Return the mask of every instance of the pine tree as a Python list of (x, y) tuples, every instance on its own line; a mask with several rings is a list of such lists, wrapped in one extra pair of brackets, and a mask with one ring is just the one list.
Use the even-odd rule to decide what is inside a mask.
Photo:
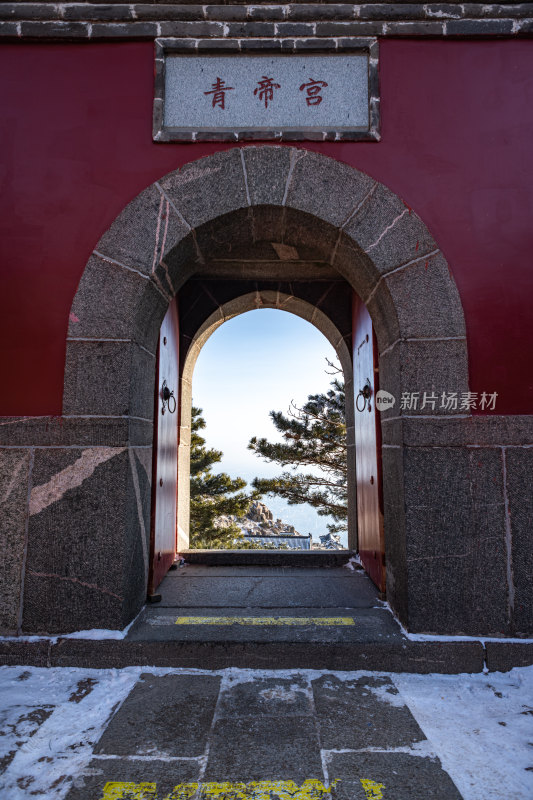
[(211, 467), (222, 460), (222, 451), (207, 448), (205, 440), (199, 433), (206, 425), (201, 409), (193, 406), (191, 427), (190, 488), (190, 548), (205, 549), (223, 548), (233, 549), (247, 547), (247, 541), (238, 526), (233, 523), (224, 528), (217, 526), (216, 519), (222, 515), (244, 516), (247, 512), (251, 501), (258, 497), (257, 493), (248, 494), (242, 491), (246, 485), (246, 481), (239, 477), (234, 479), (225, 473), (214, 474)]
[[(274, 478), (255, 478), (252, 483), (253, 487), (262, 494), (282, 496), (291, 505), (306, 503), (317, 509), (318, 515), (330, 517), (335, 521), (327, 526), (331, 534), (347, 530), (347, 455), (344, 382), (334, 378), (331, 384), (332, 388), (325, 394), (310, 395), (301, 409), (292, 403), (288, 415), (273, 411), (269, 414), (276, 428), (282, 435), (284, 442), (271, 444), (267, 439), (254, 437), (250, 441), (248, 447), (267, 462), (274, 462), (291, 469)], [(303, 473), (296, 471), (302, 468), (313, 471)]]

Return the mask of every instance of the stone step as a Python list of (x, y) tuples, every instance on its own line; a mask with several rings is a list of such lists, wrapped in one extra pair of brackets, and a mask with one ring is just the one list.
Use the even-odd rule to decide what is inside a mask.
[(199, 564), (215, 566), (246, 566), (250, 565), (300, 567), (321, 567), (325, 568), (342, 566), (355, 556), (355, 552), (351, 550), (339, 550), (307, 551), (297, 550), (293, 551), (279, 550), (184, 550), (178, 555), (189, 564)]
[(164, 641), (102, 640), (71, 638), (43, 639), (36, 641), (0, 641), (0, 664), (12, 665), (78, 667), (101, 669), (131, 666), (192, 668), (215, 670), (233, 667), (256, 669), (324, 669), (343, 671), (363, 670), (368, 671), (457, 674), (482, 672), (484, 665), (485, 651), (482, 642), (415, 642), (407, 640), (396, 642), (354, 642), (242, 641), (228, 641), (221, 636), (217, 641)]

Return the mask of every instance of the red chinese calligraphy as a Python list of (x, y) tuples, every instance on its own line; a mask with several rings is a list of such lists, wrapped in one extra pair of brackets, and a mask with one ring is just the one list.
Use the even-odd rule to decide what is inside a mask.
[(204, 95), (208, 95), (212, 94), (212, 107), (214, 108), (217, 106), (224, 110), (225, 106), (225, 94), (227, 91), (234, 90), (234, 87), (229, 87), (225, 85), (225, 81), (218, 77), (217, 76), (216, 82), (212, 84), (212, 89), (203, 93)]
[(282, 88), (280, 84), (274, 83), (274, 79), (266, 76), (262, 76), (262, 80), (258, 81), (258, 86), (254, 91), (254, 96), (258, 95), (260, 101), (263, 101), (266, 109), (268, 108), (268, 103), (272, 101), (274, 96), (274, 89)]
[(310, 78), (308, 83), (305, 83), (300, 86), (300, 91), (306, 90), (307, 97), (306, 98), (306, 102), (308, 106), (318, 105), (322, 102), (323, 98), (321, 95), (322, 88), (329, 86), (325, 81), (318, 81)]

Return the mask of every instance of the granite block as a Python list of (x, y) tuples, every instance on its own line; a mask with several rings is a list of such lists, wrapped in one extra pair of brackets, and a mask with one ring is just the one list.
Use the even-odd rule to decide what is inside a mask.
[(116, 416), (129, 415), (151, 420), (153, 414), (155, 371), (155, 357), (145, 350), (132, 342), (84, 341), (75, 341), (69, 340), (67, 346), (63, 410), (66, 415), (95, 415)]
[(28, 503), (28, 484), (32, 460), (31, 452), (26, 449), (0, 450), (0, 541), (2, 556), (0, 567), (0, 632), (13, 632), (17, 630), (19, 622), (19, 610), (21, 597)]
[(436, 245), (423, 222), (407, 204), (380, 183), (369, 199), (345, 226), (346, 232), (370, 258), (380, 274), (384, 274), (409, 261), (437, 249)]
[(415, 632), (461, 634), (499, 634), (508, 632), (505, 530), (502, 465), (498, 451), (449, 448), (409, 448), (404, 454), (406, 513), (406, 537), (409, 590), (409, 630)]
[[(153, 344), (152, 327), (158, 331), (168, 303), (162, 293), (156, 289), (153, 283), (135, 271), (126, 269), (116, 264), (93, 255), (87, 263), (74, 300), (70, 316), (68, 336), (73, 338), (132, 339), (145, 346)], [(170, 285), (165, 290), (170, 291)]]
[(280, 206), (266, 205), (252, 206), (252, 212), (254, 236), (254, 240), (260, 242), (279, 243), (283, 243), (286, 210)]
[(139, 446), (152, 445), (153, 426), (151, 421), (138, 420), (125, 417), (94, 418), (76, 417), (45, 416), (41, 417), (0, 417), (0, 445), (27, 447), (69, 446), (78, 445), (82, 447), (99, 446), (121, 447), (130, 444)]
[(51, 644), (48, 640), (28, 641), (12, 639), (7, 641), (0, 641), (0, 665), (5, 666), (30, 666), (45, 667), (49, 666), (49, 661)]
[(191, 276), (195, 274), (199, 267), (204, 261), (204, 257), (198, 246), (195, 233), (191, 233), (172, 249), (168, 251), (163, 262), (161, 262), (158, 272), (159, 278), (159, 286), (162, 286), (161, 269), (168, 272), (169, 279), (175, 290), (177, 292)]
[(133, 760), (126, 758), (106, 759), (94, 758), (71, 779), (71, 788), (65, 796), (67, 800), (91, 800), (105, 796), (110, 791), (114, 789), (109, 787), (104, 793), (105, 784), (122, 783), (129, 784), (130, 792), (126, 795), (120, 791), (119, 796), (114, 792), (116, 798), (135, 797), (139, 800), (171, 797), (176, 786), (197, 782), (199, 775), (199, 763), (194, 761), (169, 761), (164, 758)]
[(247, 147), (242, 150), (245, 164), (247, 185), (252, 206), (263, 204), (274, 206), (281, 206), (283, 201), (291, 162), (296, 156), (297, 151), (287, 147)]
[(189, 228), (174, 211), (167, 198), (163, 196), (156, 185), (152, 185), (130, 202), (99, 241), (95, 249), (98, 252), (147, 275), (152, 274), (163, 257), (189, 233)]
[(257, 780), (286, 780), (294, 780), (297, 784), (307, 779), (323, 780), (323, 774), (316, 728), (314, 720), (308, 716), (280, 716), (254, 718), (221, 718), (216, 721), (211, 735), (209, 753), (205, 776), (205, 781), (232, 781), (247, 782)]
[(375, 181), (364, 173), (334, 159), (326, 159), (320, 154), (300, 149), (293, 158), (293, 169), (288, 188), (286, 206), (307, 212), (339, 228), (364, 200), (375, 186)]
[(89, 628), (122, 628), (123, 585), (124, 573), (128, 573), (126, 554), (124, 550), (124, 528), (126, 515), (129, 460), (126, 448), (88, 448), (83, 450), (71, 449), (36, 450), (33, 472), (24, 599), (23, 627), (24, 631), (53, 633)]
[(249, 248), (254, 239), (254, 234), (251, 211), (248, 207), (225, 214), (202, 225), (196, 230), (196, 239), (199, 249), (206, 258), (220, 258), (224, 259), (242, 256), (247, 257), (254, 257)]
[(280, 717), (296, 715), (300, 717), (313, 714), (313, 706), (308, 687), (307, 682), (297, 675), (290, 678), (255, 678), (243, 683), (240, 678), (234, 680), (230, 675), (222, 688), (217, 708), (217, 717)]
[(344, 681), (331, 674), (312, 681), (314, 700), (320, 728), (321, 748), (326, 750), (347, 749), (359, 749), (372, 747), (387, 748), (407, 746), (426, 738), (408, 708), (400, 699), (398, 691), (389, 678), (364, 676), (355, 680)]
[[(373, 317), (371, 306), (379, 301), (377, 296), (387, 288), (394, 308), (393, 314), (398, 318), (399, 329), (403, 338), (450, 337), (465, 336), (465, 326), (461, 303), (457, 288), (443, 255), (439, 253), (432, 257), (420, 260), (411, 265), (386, 276), (369, 306), (369, 311)], [(386, 309), (390, 317), (392, 310)]]
[(161, 185), (165, 193), (184, 216), (191, 227), (196, 227), (223, 214), (248, 206), (241, 155), (238, 147), (229, 150), (216, 152), (209, 157), (186, 164), (179, 170), (172, 173), (162, 179)]
[(519, 446), (533, 444), (533, 415), (514, 415), (504, 416), (475, 414), (466, 418), (444, 419), (433, 418), (421, 419), (410, 419), (406, 416), (402, 420), (402, 434), (397, 443), (402, 443), (408, 446), (460, 446), (469, 445), (475, 447), (493, 446), (500, 447), (507, 445)]
[[(380, 276), (369, 256), (345, 233), (341, 231), (330, 263), (352, 286), (355, 292), (362, 298), (368, 298), (378, 283)], [(375, 314), (374, 324), (380, 325), (379, 316)], [(383, 321), (381, 325), (387, 324)]]
[(95, 754), (116, 755), (134, 755), (141, 756), (156, 752), (163, 757), (195, 758), (204, 754), (219, 692), (220, 678), (215, 676), (181, 675), (156, 676), (151, 674), (144, 674), (108, 725), (94, 750)]
[(329, 263), (335, 251), (335, 247), (338, 237), (338, 230), (329, 223), (307, 213), (287, 207), (284, 220), (283, 244), (293, 247), (297, 250), (299, 259), (322, 260)]
[(393, 297), (387, 284), (383, 281), (378, 283), (374, 292), (370, 294), (366, 302), (366, 306), (372, 320), (373, 329), (376, 335), (379, 352), (382, 352), (392, 346), (397, 340), (401, 338), (403, 332), (399, 318), (399, 310), (396, 306), (396, 298)]
[[(470, 413), (467, 409), (461, 408), (462, 394), (468, 392), (468, 370), (466, 340), (440, 340), (421, 340), (399, 341), (389, 350), (380, 354), (380, 388), (386, 390), (396, 397), (395, 407), (382, 412), (382, 418), (401, 415), (459, 415), (464, 416)], [(453, 392), (457, 393), (457, 408), (448, 408), (448, 395)], [(409, 395), (408, 401), (411, 407), (401, 408), (403, 393)], [(417, 395), (416, 402), (410, 398), (412, 394)], [(442, 394), (447, 393), (443, 403)]]
[(505, 449), (506, 477), (506, 487), (509, 506), (510, 538), (509, 544), (511, 556), (512, 578), (514, 595), (511, 599), (513, 607), (513, 621), (516, 632), (523, 634), (533, 635), (533, 550), (532, 544), (533, 520), (533, 494), (531, 488), (531, 477), (533, 473), (533, 448), (513, 448)]
[(443, 769), (438, 759), (405, 753), (332, 753), (327, 765), (331, 780), (338, 780), (332, 791), (332, 800), (364, 800), (370, 797), (384, 797), (388, 795), (396, 800), (427, 800), (462, 800), (462, 797), (449, 775)]
[(529, 642), (510, 642), (503, 640), (499, 642), (489, 641), (485, 643), (487, 666), (490, 671), (506, 672), (517, 667), (525, 667), (533, 665), (533, 643)]

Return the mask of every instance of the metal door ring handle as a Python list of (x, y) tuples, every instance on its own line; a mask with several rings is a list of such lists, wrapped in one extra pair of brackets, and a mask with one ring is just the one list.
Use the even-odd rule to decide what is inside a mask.
[(164, 413), (165, 403), (167, 404), (167, 407), (170, 413), (174, 413), (176, 410), (176, 399), (174, 395), (174, 391), (169, 389), (169, 388), (164, 380), (163, 383), (161, 393), (162, 398), (163, 402), (162, 413)]
[[(368, 378), (363, 388), (359, 390), (358, 394), (356, 398), (356, 409), (360, 412), (364, 411), (367, 403), (372, 395), (372, 387)], [(361, 396), (363, 399), (363, 403), (362, 407), (359, 407), (359, 399)], [(370, 403), (369, 405), (369, 411), (370, 409)]]

